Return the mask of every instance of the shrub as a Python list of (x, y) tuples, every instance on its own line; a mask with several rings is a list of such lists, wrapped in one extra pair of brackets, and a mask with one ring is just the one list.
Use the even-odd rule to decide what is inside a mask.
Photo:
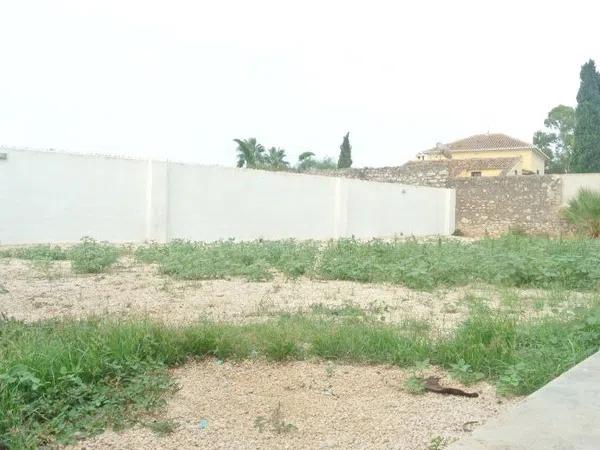
[(588, 189), (580, 189), (576, 197), (570, 200), (567, 207), (564, 212), (566, 219), (577, 227), (578, 230), (593, 238), (600, 238), (600, 191), (595, 191)]
[(92, 238), (88, 237), (84, 237), (79, 244), (75, 245), (69, 252), (69, 258), (71, 261), (73, 270), (78, 273), (99, 273), (104, 271), (116, 262), (119, 256), (119, 250), (114, 246), (104, 242), (98, 242)]

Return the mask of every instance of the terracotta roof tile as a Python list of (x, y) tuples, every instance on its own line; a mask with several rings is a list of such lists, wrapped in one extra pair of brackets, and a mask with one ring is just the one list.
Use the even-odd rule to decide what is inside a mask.
[(547, 159), (549, 157), (542, 152), (532, 144), (526, 142), (501, 133), (489, 134), (475, 135), (446, 144), (440, 147), (434, 147), (421, 153), (436, 153), (445, 152), (449, 158), (453, 152), (466, 151), (486, 151), (518, 149), (530, 149), (535, 151)]
[(515, 138), (499, 133), (497, 134), (481, 134), (472, 136), (447, 144), (447, 146), (451, 151), (470, 150), (486, 150), (503, 149), (526, 148), (532, 148), (533, 145)]

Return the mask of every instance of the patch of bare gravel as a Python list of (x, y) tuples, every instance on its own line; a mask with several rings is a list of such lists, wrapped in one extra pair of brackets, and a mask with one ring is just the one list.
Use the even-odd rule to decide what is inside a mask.
[[(20, 320), (33, 321), (61, 317), (83, 317), (92, 315), (143, 316), (171, 323), (187, 323), (200, 319), (224, 320), (236, 323), (260, 320), (282, 312), (309, 311), (317, 305), (334, 308), (350, 305), (364, 310), (382, 320), (395, 323), (408, 319), (427, 320), (433, 327), (442, 331), (452, 329), (466, 318), (474, 302), (482, 302), (492, 308), (514, 308), (521, 316), (552, 313), (560, 310), (560, 298), (553, 304), (547, 300), (548, 293), (536, 291), (504, 291), (488, 287), (465, 287), (429, 292), (416, 291), (402, 286), (381, 284), (366, 284), (344, 281), (322, 281), (305, 279), (289, 280), (281, 277), (269, 282), (248, 282), (239, 279), (227, 280), (183, 281), (159, 274), (157, 266), (140, 264), (123, 257), (109, 273), (96, 275), (77, 275), (70, 271), (70, 262), (55, 262), (41, 264), (15, 259), (0, 259), (0, 312)], [(585, 295), (570, 293), (569, 301), (585, 299)]]
[(183, 281), (159, 274), (156, 266), (137, 264), (127, 259), (121, 259), (119, 265), (106, 274), (92, 275), (77, 275), (70, 272), (70, 262), (53, 262), (50, 267), (39, 267), (27, 261), (8, 259), (0, 264), (0, 281), (8, 292), (0, 296), (0, 311), (18, 319), (32, 321), (57, 317), (83, 317), (93, 315), (141, 315), (171, 323), (186, 323), (203, 318), (236, 322), (254, 321), (283, 312), (309, 311), (315, 304), (333, 308), (350, 305), (367, 310), (383, 320), (397, 322), (407, 318), (430, 319), (433, 315), (441, 325), (452, 324), (463, 319), (468, 308), (455, 305), (460, 293), (451, 292), (440, 302), (439, 293), (418, 292), (401, 286), (368, 284), (342, 281), (317, 281), (306, 279), (290, 280), (280, 277), (270, 282), (248, 282), (239, 279), (227, 280)]
[[(450, 442), (462, 437), (517, 400), (498, 397), (493, 387), (483, 382), (464, 389), (480, 393), (478, 399), (435, 394), (413, 395), (403, 391), (403, 383), (410, 374), (407, 370), (392, 367), (335, 365), (321, 362), (296, 362), (284, 364), (271, 364), (264, 362), (221, 363), (215, 360), (206, 360), (173, 370), (181, 389), (169, 400), (164, 412), (146, 421), (171, 421), (177, 426), (174, 432), (161, 436), (143, 425), (120, 432), (110, 431), (80, 443), (72, 449), (221, 449), (426, 449), (434, 439)], [(279, 433), (274, 429), (273, 414), (280, 404)], [(459, 386), (456, 381), (443, 376), (441, 384)], [(206, 421), (206, 428), (201, 428), (200, 421)]]

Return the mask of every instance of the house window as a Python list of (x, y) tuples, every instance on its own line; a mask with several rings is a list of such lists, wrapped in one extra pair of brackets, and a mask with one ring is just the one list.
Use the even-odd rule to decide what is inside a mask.
[(480, 177), (482, 176), (482, 172), (480, 171), (472, 171), (471, 173), (471, 177)]

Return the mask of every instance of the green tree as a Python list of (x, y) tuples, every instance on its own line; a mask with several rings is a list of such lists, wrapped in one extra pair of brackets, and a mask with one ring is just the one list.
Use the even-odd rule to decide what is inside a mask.
[(574, 142), (571, 165), (572, 172), (600, 172), (600, 75), (597, 70), (593, 60), (590, 60), (583, 65), (580, 74), (580, 87), (577, 96), (577, 105), (575, 117), (575, 123)]
[(352, 148), (349, 141), (349, 132), (343, 137), (343, 142), (340, 147), (340, 152), (337, 167), (341, 169), (342, 168), (348, 168), (352, 166), (351, 150)]
[(298, 162), (295, 168), (300, 172), (306, 172), (313, 169), (320, 170), (327, 170), (336, 169), (337, 166), (333, 159), (329, 157), (326, 157), (322, 159), (316, 159), (314, 152), (307, 151), (300, 154), (298, 158)]
[(285, 150), (280, 148), (271, 147), (268, 152), (265, 156), (262, 164), (263, 168), (270, 170), (285, 170), (289, 168), (289, 162), (285, 161), (286, 155)]
[(233, 140), (238, 144), (237, 151), (237, 167), (258, 168), (264, 164), (266, 156), (265, 155), (265, 148), (257, 142), (256, 138), (249, 138), (244, 140), (236, 139)]
[(573, 148), (575, 123), (575, 111), (573, 107), (562, 105), (558, 105), (549, 112), (544, 122), (546, 129), (538, 131), (534, 134), (533, 141), (534, 145), (550, 157), (547, 169), (549, 173), (566, 173), (570, 172), (570, 168)]

